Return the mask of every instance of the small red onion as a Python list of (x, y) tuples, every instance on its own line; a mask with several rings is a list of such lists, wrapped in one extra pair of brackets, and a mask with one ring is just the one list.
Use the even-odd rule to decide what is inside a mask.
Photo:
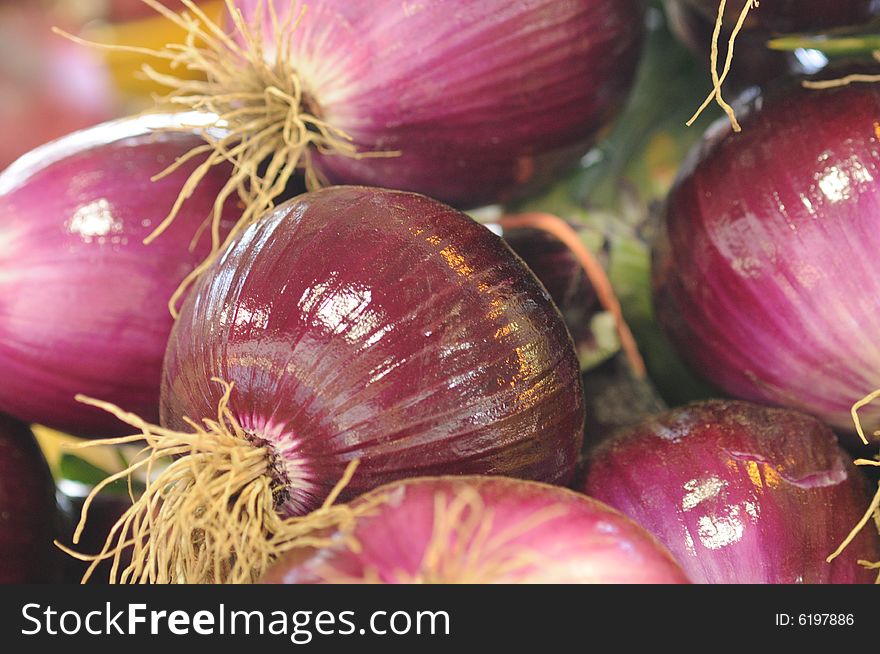
[(0, 414), (0, 584), (13, 583), (40, 583), (54, 581), (58, 560), (58, 553), (53, 546), (52, 541), (58, 522), (54, 483), (47, 464), (39, 447), (27, 426)]
[(670, 549), (692, 581), (700, 583), (871, 583), (876, 574), (858, 565), (857, 560), (877, 560), (880, 542), (875, 530), (864, 530), (841, 556), (828, 563), (825, 558), (846, 538), (869, 504), (866, 480), (851, 463), (830, 430), (815, 419), (790, 410), (766, 408), (743, 402), (709, 401), (676, 409), (621, 433), (596, 448), (589, 460), (582, 491), (622, 511), (648, 530)]
[[(358, 519), (351, 533), (336, 532), (334, 545), (320, 550), (300, 549), (291, 551), (270, 570), (262, 581), (273, 583), (687, 583), (687, 579), (672, 558), (650, 535), (624, 516), (595, 500), (562, 488), (504, 478), (470, 477), (419, 478), (386, 485), (354, 501), (353, 507), (370, 505), (371, 509)], [(359, 547), (352, 549), (348, 542), (356, 541)]]
[(15, 381), (0, 385), (0, 410), (28, 422), (38, 422), (64, 431), (90, 436), (119, 434), (121, 425), (106, 413), (76, 402), (73, 397), (80, 392), (106, 398), (148, 418), (157, 418), (162, 356), (172, 324), (166, 305), (176, 287), (210, 250), (209, 237), (201, 238), (192, 251), (193, 236), (209, 215), (217, 194), (228, 175), (228, 168), (213, 170), (182, 208), (178, 224), (147, 248), (142, 241), (167, 214), (195, 161), (156, 183), (149, 180), (200, 141), (193, 133), (160, 131), (189, 119), (163, 115), (114, 121), (70, 135), (27, 154), (0, 175), (0, 377)]
[[(152, 457), (186, 454), (150, 485), (128, 515), (136, 517), (132, 535), (119, 537), (140, 544), (124, 580), (216, 581), (217, 569), (225, 581), (255, 580), (282, 547), (313, 522), (349, 518), (350, 509), (324, 506), (347, 484), (342, 497), (353, 497), (387, 482), (420, 475), (493, 473), (565, 484), (572, 475), (582, 440), (584, 418), (579, 368), (571, 340), (559, 314), (534, 276), (497, 236), (462, 213), (421, 195), (363, 187), (332, 187), (282, 204), (239, 235), (190, 292), (171, 334), (164, 364), (160, 428), (151, 426), (100, 403), (137, 428), (153, 434), (148, 440)], [(193, 552), (193, 528), (206, 545)], [(194, 432), (195, 420), (217, 415)], [(146, 520), (146, 512), (161, 504), (158, 514)], [(352, 477), (352, 461), (362, 462)]]
[[(707, 379), (735, 397), (795, 408), (816, 415), (840, 430), (852, 430), (851, 405), (880, 386), (880, 354), (875, 341), (880, 329), (880, 276), (873, 265), (880, 242), (880, 86), (861, 85), (820, 91), (795, 87), (778, 90), (756, 97), (745, 113), (742, 132), (734, 135), (724, 123), (713, 127), (686, 163), (667, 201), (664, 226), (655, 253), (654, 278), (656, 315), (681, 354)], [(880, 426), (880, 411), (867, 407), (863, 416), (869, 432)]]

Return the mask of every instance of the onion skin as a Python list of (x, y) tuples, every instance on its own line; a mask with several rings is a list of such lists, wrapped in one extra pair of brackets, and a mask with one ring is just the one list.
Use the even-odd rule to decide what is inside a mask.
[(590, 319), (598, 308), (597, 296), (583, 268), (569, 248), (557, 238), (544, 230), (516, 228), (518, 229), (503, 229), (502, 236), (511, 249), (518, 255), (541, 282), (560, 311), (577, 347), (584, 343), (592, 343), (594, 339), (590, 326)]
[[(400, 156), (362, 159), (314, 154), (314, 165), (333, 183), (362, 184), (419, 192), (462, 208), (507, 200), (551, 180), (562, 170), (578, 161), (621, 107), (631, 86), (643, 38), (643, 3), (639, 0), (492, 0), (473, 2), (375, 0), (369, 3), (344, 0), (276, 1), (280, 17), (309, 7), (291, 40), (291, 58), (322, 119), (351, 135), (359, 151), (401, 152)], [(261, 0), (235, 0), (246, 18), (253, 17)], [(264, 35), (272, 53), (271, 24), (266, 11)]]
[[(880, 233), (880, 160), (876, 122), (880, 106), (880, 88), (873, 84), (828, 90), (780, 89), (757, 97), (746, 110), (741, 134), (733, 134), (722, 123), (710, 129), (702, 144), (692, 152), (668, 198), (654, 258), (654, 298), (658, 321), (690, 364), (707, 379), (734, 397), (796, 408), (819, 417), (839, 430), (852, 431), (851, 405), (880, 386), (880, 355), (875, 342), (880, 326), (878, 274), (872, 269)], [(866, 408), (862, 413), (867, 432), (879, 427), (877, 409)]]
[(845, 539), (870, 502), (865, 478), (853, 466), (830, 430), (814, 418), (789, 410), (768, 408), (743, 402), (707, 401), (676, 409), (623, 432), (598, 447), (589, 458), (582, 490), (629, 516), (651, 532), (673, 553), (691, 580), (697, 583), (871, 583), (877, 574), (858, 565), (857, 559), (877, 560), (880, 542), (874, 529), (865, 529), (842, 555), (829, 564), (824, 559)]
[[(668, 553), (646, 532), (617, 512), (592, 499), (558, 487), (504, 478), (471, 477), (414, 479), (387, 485), (355, 501), (353, 506), (377, 497), (387, 497), (373, 512), (359, 519), (353, 534), (363, 548), (357, 554), (342, 545), (321, 550), (294, 550), (268, 571), (261, 582), (290, 584), (376, 581), (390, 583), (687, 583), (687, 579)], [(437, 541), (436, 525), (439, 496), (448, 507), (464, 490), (478, 497), (483, 511), (480, 524), (487, 529), (485, 538), (497, 544), (485, 548), (470, 562), (465, 557), (476, 553), (475, 539), (462, 534), (461, 521), (452, 523), (457, 527), (448, 540)], [(439, 565), (426, 562), (426, 552), (433, 543), (442, 558)], [(533, 560), (520, 565), (503, 565), (516, 556)], [(473, 503), (463, 517), (477, 519)], [(520, 529), (519, 536), (505, 540), (502, 535)], [(545, 519), (535, 517), (543, 511)], [(531, 528), (523, 528), (532, 519)]]
[(0, 414), (0, 584), (15, 583), (44, 583), (54, 581), (58, 560), (52, 541), (58, 518), (54, 484), (47, 464), (30, 430), (25, 425)]
[(437, 474), (499, 474), (563, 483), (571, 477), (582, 438), (584, 417), (578, 364), (567, 329), (539, 283), (498, 237), (463, 214), (421, 195), (361, 187), (332, 187), (286, 202), (246, 230), (194, 287), (172, 332), (165, 359), (161, 412), (163, 427), (188, 430), (184, 416), (214, 416), (224, 389), (212, 377), (235, 384), (229, 407), (239, 424), (259, 442), (273, 444), (290, 496), (282, 510), (297, 515), (317, 508), (354, 458), (362, 463), (343, 497), (352, 497), (397, 478)]
[(110, 122), (66, 137), (28, 154), (0, 175), (0, 377), (14, 382), (0, 384), (0, 410), (27, 422), (37, 422), (66, 432), (89, 436), (118, 436), (125, 427), (109, 414), (74, 401), (77, 392), (107, 399), (148, 419), (157, 419), (162, 358), (172, 322), (166, 303), (180, 282), (210, 251), (210, 237), (202, 237), (192, 253), (188, 246), (207, 215), (229, 171), (221, 167), (210, 174), (186, 203), (173, 226), (149, 247), (141, 242), (166, 215), (195, 161), (159, 182), (149, 180), (200, 141), (192, 132), (153, 132), (150, 126), (177, 123), (178, 118), (155, 116)]

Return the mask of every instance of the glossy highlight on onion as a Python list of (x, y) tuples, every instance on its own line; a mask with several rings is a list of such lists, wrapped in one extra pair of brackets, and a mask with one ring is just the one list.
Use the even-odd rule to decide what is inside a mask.
[(877, 574), (859, 565), (859, 560), (874, 561), (880, 552), (880, 538), (873, 529), (864, 530), (841, 556), (828, 563), (825, 558), (846, 538), (869, 504), (867, 482), (839, 446), (833, 433), (816, 419), (797, 412), (732, 401), (707, 401), (676, 409), (624, 431), (599, 446), (590, 456), (582, 491), (623, 512), (656, 536), (674, 555), (692, 582), (702, 583), (871, 583)]
[(161, 364), (172, 320), (165, 306), (177, 286), (211, 249), (210, 236), (193, 239), (211, 213), (216, 196), (229, 171), (221, 167), (211, 172), (197, 191), (183, 203), (177, 224), (148, 247), (142, 241), (167, 214), (195, 161), (185, 164), (181, 170), (155, 182), (149, 180), (200, 141), (194, 133), (181, 131), (181, 124), (199, 118), (195, 116), (154, 115), (109, 122), (68, 136), (28, 153), (0, 175), (0, 379), (0, 410), (23, 420), (86, 436), (107, 436), (121, 433), (122, 425), (108, 414), (74, 401), (77, 393), (99, 396), (150, 419), (157, 420)]
[(386, 485), (353, 502), (374, 504), (371, 512), (358, 519), (353, 535), (359, 545), (355, 551), (341, 543), (321, 550), (294, 549), (268, 571), (262, 582), (295, 584), (312, 583), (687, 583), (686, 577), (666, 550), (632, 521), (599, 502), (566, 489), (512, 479), (479, 477), (443, 477), (413, 479)]
[[(144, 544), (122, 580), (179, 581), (251, 581), (292, 543), (318, 526), (353, 526), (352, 508), (331, 505), (397, 479), (422, 475), (467, 474), (505, 475), (562, 484), (572, 477), (583, 436), (583, 397), (577, 357), (561, 317), (537, 279), (497, 236), (462, 213), (422, 195), (364, 187), (332, 187), (285, 202), (242, 233), (193, 288), (172, 331), (164, 363), (160, 428), (94, 400), (143, 433), (126, 441), (146, 440), (152, 457), (179, 456), (153, 483), (125, 517), (134, 535), (119, 538)], [(192, 548), (191, 533), (196, 523), (203, 548)], [(158, 513), (147, 521), (147, 511), (158, 504)]]
[[(880, 143), (880, 89), (875, 85), (854, 85), (842, 88), (813, 91), (790, 85), (756, 97), (744, 112), (743, 132), (735, 135), (724, 124), (716, 124), (692, 152), (668, 198), (654, 257), (655, 308), (660, 323), (685, 359), (707, 379), (734, 397), (794, 408), (817, 416), (839, 430), (852, 431), (851, 405), (880, 386), (880, 353), (875, 342), (880, 329), (880, 279), (875, 264), (880, 232)], [(880, 412), (872, 405), (861, 412), (867, 432), (880, 427)]]
[(585, 271), (572, 251), (553, 234), (545, 230), (533, 228), (507, 228), (489, 223), (490, 228), (500, 231), (504, 240), (525, 263), (541, 282), (560, 311), (578, 350), (593, 347), (594, 337), (590, 328), (590, 319), (599, 308), (596, 293)]
[(56, 581), (58, 554), (52, 546), (52, 539), (58, 524), (58, 517), (54, 483), (47, 464), (33, 435), (26, 425), (0, 414), (0, 584), (17, 583), (42, 583)]

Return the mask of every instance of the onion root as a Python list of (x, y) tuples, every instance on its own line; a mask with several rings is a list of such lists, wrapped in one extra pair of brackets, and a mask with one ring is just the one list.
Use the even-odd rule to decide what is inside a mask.
[[(352, 461), (320, 509), (301, 517), (284, 517), (276, 510), (283, 485), (275, 473), (269, 447), (256, 445), (241, 427), (228, 407), (233, 385), (214, 378), (226, 387), (215, 419), (202, 419), (202, 424), (186, 419), (193, 433), (176, 432), (149, 423), (108, 403), (81, 396), (77, 400), (105, 410), (142, 432), (133, 436), (84, 442), (81, 447), (147, 442), (140, 454), (127, 469), (109, 477), (94, 488), (84, 504), (72, 543), (77, 544), (88, 518), (88, 510), (96, 495), (107, 485), (121, 479), (131, 479), (139, 470), (146, 473), (146, 488), (114, 525), (100, 554), (82, 555), (56, 542), (58, 546), (72, 556), (91, 563), (83, 578), (85, 583), (102, 561), (111, 560), (110, 583), (254, 583), (277, 557), (294, 547), (324, 547), (341, 540), (356, 552), (360, 545), (352, 535), (357, 517), (370, 512), (382, 498), (355, 508), (334, 503), (354, 474), (359, 461)], [(123, 554), (130, 548), (132, 561), (122, 568)], [(172, 462), (156, 473), (164, 459)]]

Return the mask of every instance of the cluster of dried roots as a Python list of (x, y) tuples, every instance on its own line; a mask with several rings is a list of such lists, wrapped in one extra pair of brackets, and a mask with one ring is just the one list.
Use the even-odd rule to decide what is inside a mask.
[(283, 517), (277, 512), (278, 496), (284, 492), (273, 469), (271, 454), (266, 447), (256, 446), (235, 419), (228, 407), (232, 385), (227, 383), (215, 419), (204, 419), (201, 424), (187, 419), (193, 432), (184, 433), (161, 428), (107, 403), (82, 397), (81, 401), (108, 411), (142, 433), (127, 437), (92, 441), (82, 447), (144, 442), (144, 448), (133, 464), (97, 485), (85, 502), (74, 539), (76, 545), (84, 528), (92, 500), (107, 485), (126, 478), (131, 490), (133, 474), (145, 472), (146, 488), (138, 498), (131, 493), (132, 505), (120, 518), (109, 533), (102, 551), (93, 555), (81, 554), (58, 544), (70, 554), (91, 563), (82, 581), (86, 581), (103, 561), (111, 561), (110, 583), (250, 583), (256, 581), (281, 554), (297, 547), (322, 547), (341, 542), (356, 551), (359, 545), (352, 535), (357, 516), (370, 512), (376, 503), (361, 505), (356, 509), (334, 503), (353, 475), (358, 464), (354, 460), (320, 509), (303, 517)]

